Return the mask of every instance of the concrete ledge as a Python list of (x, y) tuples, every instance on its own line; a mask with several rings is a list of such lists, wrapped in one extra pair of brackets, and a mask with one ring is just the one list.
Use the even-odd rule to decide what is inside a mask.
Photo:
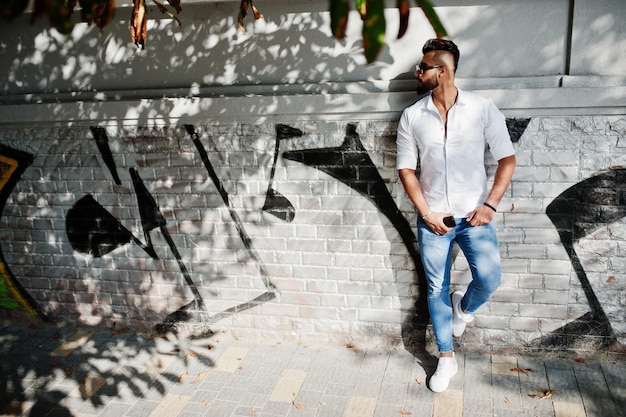
[[(109, 93), (71, 93), (54, 95), (58, 101), (31, 100), (27, 97), (5, 97), (0, 100), (0, 127), (33, 126), (69, 126), (103, 124), (147, 126), (210, 122), (259, 122), (301, 119), (331, 120), (390, 119), (398, 118), (402, 110), (416, 100), (415, 93), (408, 89), (409, 80), (392, 83), (355, 83), (340, 85), (320, 84), (306, 92), (306, 86), (274, 86), (278, 91), (271, 95), (260, 87), (232, 87), (222, 90), (200, 90), (188, 92), (186, 96), (180, 91), (163, 90), (113, 92)], [(574, 77), (550, 77), (537, 80), (534, 86), (522, 88), (505, 88), (521, 84), (521, 79), (459, 80), (460, 87), (491, 97), (506, 116), (515, 117), (620, 114), (626, 114), (626, 86), (611, 78), (616, 85), (601, 85), (597, 79)]]

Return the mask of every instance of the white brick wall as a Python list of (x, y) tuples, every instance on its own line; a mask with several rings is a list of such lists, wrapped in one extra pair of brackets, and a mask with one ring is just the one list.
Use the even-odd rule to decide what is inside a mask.
[[(34, 158), (10, 194), (0, 218), (1, 249), (7, 268), (46, 315), (54, 319), (90, 325), (150, 329), (194, 299), (177, 262), (160, 229), (149, 232), (159, 260), (152, 259), (134, 242), (98, 258), (76, 252), (67, 239), (65, 215), (75, 202), (88, 193), (139, 240), (145, 241), (137, 202), (128, 169), (135, 168), (167, 221), (167, 230), (207, 308), (207, 315), (194, 315), (180, 330), (231, 330), (236, 336), (296, 340), (306, 343), (377, 344), (414, 343), (406, 334), (421, 337), (409, 324), (420, 289), (416, 282), (417, 271), (397, 229), (369, 198), (320, 169), (283, 157), (285, 152), (338, 147), (343, 143), (347, 122), (295, 121), (287, 124), (303, 131), (302, 137), (282, 140), (272, 187), (292, 203), (296, 217), (289, 223), (262, 211), (273, 161), (276, 136), (274, 123), (202, 125), (196, 127), (211, 164), (229, 197), (229, 208), (223, 202), (192, 141), (182, 127), (107, 128), (107, 134), (121, 184), (116, 186), (88, 128), (7, 129), (0, 131), (0, 144), (32, 154)], [(601, 223), (574, 244), (589, 283), (583, 285), (545, 209), (563, 191), (598, 173), (626, 166), (626, 120), (623, 116), (563, 117), (534, 117), (517, 144), (518, 170), (496, 218), (500, 238), (503, 269), (502, 286), (459, 343), (465, 349), (570, 349), (597, 348), (598, 339), (626, 342), (625, 221), (622, 217), (607, 225)], [(391, 196), (414, 231), (415, 215), (395, 172), (395, 121), (356, 121), (359, 139)], [(613, 333), (572, 334), (569, 325), (601, 307)], [(465, 286), (470, 278), (466, 261), (460, 253), (454, 262), (454, 285)], [(245, 305), (267, 291), (276, 293), (274, 299)], [(599, 301), (593, 310), (589, 300), (589, 289)], [(249, 240), (247, 248), (236, 227), (242, 228)], [(541, 338), (561, 341), (541, 346)], [(626, 203), (626, 194), (621, 195), (621, 211)]]

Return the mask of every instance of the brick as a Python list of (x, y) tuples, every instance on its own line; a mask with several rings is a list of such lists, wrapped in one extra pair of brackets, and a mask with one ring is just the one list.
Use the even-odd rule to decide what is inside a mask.
[(518, 245), (509, 245), (507, 252), (508, 256), (512, 258), (522, 258), (545, 259), (546, 257), (546, 249), (545, 245), (535, 244), (520, 244)]
[[(565, 151), (547, 152), (542, 150), (534, 152), (532, 156), (534, 166), (547, 166), (552, 167), (556, 166), (560, 167), (569, 166), (577, 167), (579, 159), (579, 152), (574, 150), (570, 151)], [(517, 177), (517, 169), (515, 174)], [(549, 175), (546, 179), (550, 179)]]
[(397, 310), (391, 310), (369, 309), (359, 309), (358, 314), (358, 319), (363, 322), (386, 323), (402, 323), (402, 318), (400, 312)]
[(544, 117), (539, 119), (540, 130), (544, 132), (567, 132), (571, 131), (573, 126), (571, 118), (565, 117), (564, 118), (558, 117)]
[(535, 290), (533, 294), (532, 299), (533, 303), (540, 304), (567, 304), (569, 297), (569, 291), (559, 291), (539, 290)]
[(540, 330), (539, 321), (537, 318), (532, 318), (512, 317), (509, 322), (511, 330), (535, 331)]
[(530, 302), (532, 298), (532, 293), (527, 291), (517, 290), (508, 290), (498, 289), (492, 299), (498, 302), (526, 303)]
[(378, 255), (343, 254), (335, 254), (336, 266), (368, 267), (382, 267), (386, 265), (385, 261), (385, 257)]
[(312, 293), (338, 293), (338, 285), (336, 281), (330, 280), (306, 280), (306, 290)]
[(523, 274), (519, 279), (519, 287), (524, 289), (543, 288), (544, 280), (543, 275), (539, 274)]
[(553, 319), (565, 319), (568, 317), (567, 310), (567, 306), (533, 305), (535, 304), (521, 304), (519, 307), (519, 313), (521, 317), (537, 317)]
[(547, 260), (530, 260), (530, 273), (552, 274), (568, 274), (571, 270), (572, 267), (570, 262), (565, 261)]
[(550, 168), (546, 167), (529, 166), (527, 167), (524, 166), (516, 168), (515, 173), (515, 180), (523, 182), (526, 181), (540, 183), (547, 181), (550, 177)]
[(505, 329), (509, 328), (509, 318), (507, 317), (480, 314), (476, 314), (474, 322), (475, 327), (479, 327), (493, 329)]

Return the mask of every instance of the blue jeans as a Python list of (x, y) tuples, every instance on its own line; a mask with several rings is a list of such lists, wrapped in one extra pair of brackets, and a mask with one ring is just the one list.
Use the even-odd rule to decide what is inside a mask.
[(419, 248), (428, 284), (428, 291), (427, 295), (429, 310), (439, 352), (450, 352), (454, 350), (452, 332), (452, 309), (450, 291), (450, 278), (452, 262), (451, 255), (454, 242), (458, 244), (467, 259), (472, 276), (472, 280), (461, 303), (462, 309), (468, 313), (474, 313), (491, 298), (500, 284), (501, 272), (499, 246), (494, 225), (490, 223), (486, 225), (473, 227), (464, 218), (455, 218), (457, 224), (449, 233), (439, 236), (432, 231), (420, 217), (417, 223)]

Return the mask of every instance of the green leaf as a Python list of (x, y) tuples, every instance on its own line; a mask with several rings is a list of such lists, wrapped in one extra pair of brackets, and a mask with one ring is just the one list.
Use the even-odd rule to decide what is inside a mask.
[(398, 7), (400, 21), (399, 22), (399, 29), (397, 37), (398, 39), (402, 38), (408, 29), (410, 8), (409, 0), (397, 0), (397, 9)]
[(330, 0), (330, 8), (331, 30), (334, 37), (338, 39), (342, 39), (345, 37), (345, 33), (348, 21), (348, 17), (350, 8), (349, 4), (349, 0)]
[(417, 5), (422, 9), (430, 23), (436, 34), (439, 38), (448, 36), (446, 30), (434, 9), (434, 7), (430, 1), (431, 0), (416, 0)]
[(384, 13), (385, 4), (384, 0), (367, 0), (366, 13), (362, 29), (364, 51), (367, 62), (372, 63), (377, 57), (384, 44), (386, 25)]
[(360, 15), (363, 21), (366, 17), (367, 6), (368, 0), (355, 0), (356, 8)]

